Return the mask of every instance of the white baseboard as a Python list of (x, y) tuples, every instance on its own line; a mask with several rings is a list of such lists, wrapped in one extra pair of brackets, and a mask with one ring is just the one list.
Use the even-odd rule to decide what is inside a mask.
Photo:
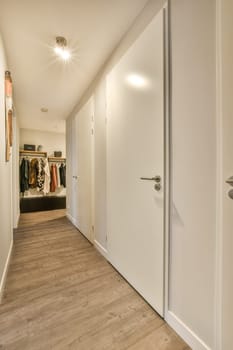
[(168, 311), (166, 316), (165, 319), (166, 321), (178, 334), (191, 348), (193, 350), (211, 350), (198, 336), (181, 321), (175, 314), (170, 311)]
[(5, 265), (2, 276), (0, 283), (0, 304), (2, 301), (2, 299), (4, 291), (7, 275), (10, 263), (12, 251), (13, 245), (13, 241), (12, 239), (10, 246), (8, 254)]
[(19, 212), (14, 218), (13, 223), (14, 229), (18, 228), (19, 224), (19, 220), (20, 214)]
[(20, 217), (20, 212), (17, 217), (17, 228), (18, 228)]
[(94, 240), (94, 245), (97, 250), (108, 260), (108, 253), (106, 249), (96, 240)]
[(75, 219), (67, 212), (66, 211), (66, 216), (72, 223), (76, 228), (78, 228), (78, 224), (76, 219)]
[(21, 213), (18, 213), (16, 218), (15, 221), (14, 225), (14, 229), (17, 229), (19, 224), (20, 214)]
[(66, 216), (72, 223), (72, 217), (66, 210)]

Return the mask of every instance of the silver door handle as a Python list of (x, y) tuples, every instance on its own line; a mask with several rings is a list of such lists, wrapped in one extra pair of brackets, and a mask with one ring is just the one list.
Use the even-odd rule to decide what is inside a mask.
[(233, 186), (233, 176), (232, 176), (226, 180), (226, 183), (231, 184), (229, 185)]
[(151, 178), (143, 177), (139, 178), (142, 180), (156, 181), (154, 182), (159, 183), (161, 182), (161, 177), (158, 175), (155, 176)]
[(77, 176), (73, 176), (74, 180), (75, 179), (79, 178)]

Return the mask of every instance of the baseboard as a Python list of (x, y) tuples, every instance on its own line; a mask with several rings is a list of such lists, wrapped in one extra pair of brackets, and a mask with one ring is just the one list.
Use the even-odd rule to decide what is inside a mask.
[(93, 240), (92, 239), (91, 234), (90, 232), (90, 237), (89, 235), (85, 235), (80, 229), (78, 223), (78, 221), (71, 216), (73, 215), (71, 215), (67, 212), (66, 211), (66, 216), (68, 219), (78, 230), (84, 237), (86, 239), (92, 244), (93, 244)]
[(76, 219), (75, 219), (67, 212), (66, 211), (66, 216), (72, 223), (76, 228), (78, 228), (78, 224)]
[(175, 314), (170, 311), (168, 311), (166, 316), (165, 319), (166, 321), (178, 334), (191, 348), (193, 350), (211, 350), (198, 336), (181, 321)]
[(18, 213), (15, 221), (15, 223), (14, 227), (15, 225), (14, 229), (17, 229), (19, 224), (20, 214), (21, 213)]
[(4, 291), (7, 275), (10, 263), (12, 251), (13, 245), (13, 241), (12, 239), (10, 246), (8, 254), (5, 265), (2, 276), (0, 284), (0, 304), (1, 304)]
[(18, 228), (20, 216), (20, 212), (18, 213), (14, 216), (13, 223), (13, 228), (16, 229)]
[(18, 213), (17, 220), (17, 227), (15, 228), (18, 228), (20, 217), (20, 213)]
[(97, 250), (108, 260), (108, 253), (106, 249), (96, 240), (94, 240), (94, 245)]
[(72, 222), (72, 217), (66, 210), (66, 216), (69, 220), (70, 221)]

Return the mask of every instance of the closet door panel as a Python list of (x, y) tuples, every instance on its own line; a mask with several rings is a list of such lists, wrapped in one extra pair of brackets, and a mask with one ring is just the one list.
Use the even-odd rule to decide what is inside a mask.
[(159, 314), (163, 316), (164, 302), (164, 167), (164, 55), (163, 12), (161, 11), (148, 26), (109, 74), (107, 78), (107, 236), (107, 246), (109, 259), (112, 264), (133, 286)]
[(92, 97), (83, 107), (76, 116), (75, 120), (76, 144), (77, 169), (77, 173), (75, 178), (76, 182), (77, 209), (76, 213), (77, 227), (86, 238), (92, 241), (92, 191), (93, 193), (92, 184), (92, 153), (93, 135), (92, 131), (93, 109), (93, 102)]

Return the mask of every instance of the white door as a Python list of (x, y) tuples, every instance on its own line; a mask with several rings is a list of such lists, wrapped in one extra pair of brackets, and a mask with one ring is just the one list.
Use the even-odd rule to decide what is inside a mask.
[[(107, 234), (107, 246), (110, 261), (160, 315), (163, 315), (164, 293), (164, 166), (164, 61), (163, 12), (161, 11), (152, 21), (111, 72), (107, 78)], [(142, 180), (141, 177), (154, 178), (151, 180)], [(161, 183), (158, 182), (161, 176)]]
[(77, 172), (75, 176), (76, 186), (76, 193), (77, 199), (75, 219), (76, 219), (77, 226), (81, 233), (84, 235), (91, 241), (93, 240), (92, 234), (93, 200), (92, 196), (93, 190), (93, 181), (92, 179), (93, 169), (93, 102), (92, 97), (82, 108), (76, 116), (75, 119), (76, 151)]
[[(72, 176), (71, 183), (71, 187), (68, 192), (67, 194), (69, 195), (70, 201), (70, 208), (68, 208), (72, 217), (72, 221), (75, 226), (77, 226), (77, 215), (78, 207), (77, 209), (78, 204), (77, 195), (77, 171), (78, 173), (77, 166), (77, 142), (76, 119), (74, 118), (69, 126), (70, 130), (69, 131), (69, 135), (71, 135), (71, 139), (67, 141), (67, 145), (71, 145), (70, 149), (71, 159), (71, 163), (70, 165), (67, 161), (67, 166), (69, 166), (69, 172)], [(69, 149), (67, 149), (68, 153)]]

